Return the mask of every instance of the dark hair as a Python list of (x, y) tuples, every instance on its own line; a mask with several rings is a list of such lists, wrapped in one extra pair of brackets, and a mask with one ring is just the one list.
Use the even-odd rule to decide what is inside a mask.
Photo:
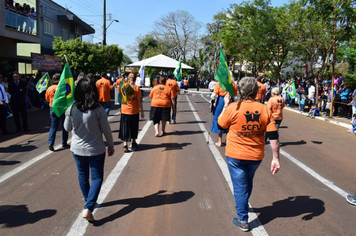
[(166, 83), (166, 78), (162, 76), (161, 76), (159, 80), (160, 83), (165, 85)]
[(61, 74), (57, 73), (53, 75), (52, 78), (52, 83), (54, 84), (58, 84), (60, 79), (60, 75)]
[(101, 74), (101, 78), (102, 77), (106, 78), (107, 77), (107, 73), (105, 72), (101, 72), (100, 76)]
[(170, 79), (172, 79), (173, 78), (173, 74), (169, 73), (167, 77)]
[(98, 102), (99, 98), (99, 94), (96, 87), (95, 83), (91, 80), (87, 78), (82, 78), (78, 83), (75, 89), (74, 96), (75, 100), (77, 103), (77, 107), (80, 111), (84, 112), (87, 110), (93, 110), (98, 107), (102, 105)]

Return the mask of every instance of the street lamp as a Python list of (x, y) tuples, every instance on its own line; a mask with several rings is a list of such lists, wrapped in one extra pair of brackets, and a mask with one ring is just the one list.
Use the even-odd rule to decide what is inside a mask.
[(107, 27), (106, 26), (105, 22), (104, 20), (104, 25), (103, 29), (104, 27), (103, 34), (103, 45), (106, 45), (106, 32), (109, 27), (113, 22), (117, 22), (118, 24), (119, 20), (114, 19), (114, 21), (113, 19)]

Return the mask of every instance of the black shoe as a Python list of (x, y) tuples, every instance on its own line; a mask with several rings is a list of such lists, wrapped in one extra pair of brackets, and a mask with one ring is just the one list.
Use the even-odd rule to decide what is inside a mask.
[(70, 148), (70, 145), (69, 144), (65, 144), (61, 146), (64, 148)]
[(128, 148), (126, 144), (123, 148), (123, 150), (126, 154), (128, 152)]
[(17, 128), (15, 132), (17, 132), (15, 133), (21, 132), (21, 128)]
[(135, 142), (133, 144), (132, 142), (131, 150), (134, 151), (137, 149), (138, 144)]
[(54, 149), (53, 145), (49, 145), (49, 149), (50, 151), (54, 151)]
[(31, 131), (27, 128), (23, 130), (26, 132), (30, 132)]

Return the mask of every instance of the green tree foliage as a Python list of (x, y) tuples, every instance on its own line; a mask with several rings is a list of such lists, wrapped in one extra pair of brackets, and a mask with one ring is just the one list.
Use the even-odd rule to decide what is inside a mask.
[(64, 55), (66, 56), (69, 64), (70, 68), (87, 73), (91, 72), (112, 71), (117, 71), (118, 67), (119, 67), (123, 60), (123, 50), (116, 45), (106, 45), (104, 46), (96, 44), (91, 44), (87, 42), (81, 42), (79, 38), (75, 39), (70, 39), (64, 42), (60, 37), (55, 37), (53, 44), (53, 50), (55, 51), (55, 55), (62, 57), (62, 62), (65, 63), (65, 59)]

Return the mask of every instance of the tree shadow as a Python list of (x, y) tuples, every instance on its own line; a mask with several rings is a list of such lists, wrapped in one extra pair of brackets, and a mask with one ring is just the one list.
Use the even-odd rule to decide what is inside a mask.
[[(281, 218), (294, 217), (302, 215), (301, 219), (306, 221), (311, 219), (324, 213), (325, 209), (324, 202), (319, 199), (312, 199), (308, 196), (296, 196), (294, 197), (289, 197), (285, 199), (272, 203), (272, 206), (268, 206), (261, 208), (253, 208), (254, 212), (260, 213), (258, 217), (262, 225), (268, 224), (271, 221), (277, 218)], [(251, 224), (255, 223), (257, 226), (257, 222), (251, 222)]]
[(0, 165), (4, 165), (2, 166), (9, 165), (15, 165), (21, 163), (21, 161), (6, 161), (0, 160)]
[(280, 144), (281, 148), (282, 146), (297, 145), (303, 145), (307, 143), (306, 141), (302, 140), (301, 141), (291, 142), (281, 142)]
[(16, 227), (28, 224), (33, 224), (42, 219), (51, 217), (56, 214), (57, 211), (52, 209), (50, 210), (43, 210), (31, 213), (26, 205), (3, 205), (5, 206), (0, 206), (0, 224), (4, 224), (4, 227)]
[(163, 205), (174, 204), (184, 202), (188, 200), (193, 197), (195, 193), (191, 191), (183, 191), (175, 192), (167, 194), (162, 194), (168, 192), (165, 190), (161, 190), (156, 193), (143, 197), (125, 199), (108, 202), (102, 203), (99, 207), (108, 207), (123, 204), (128, 205), (123, 208), (117, 212), (111, 215), (99, 220), (95, 221), (93, 225), (98, 226), (104, 225), (106, 223), (113, 221), (118, 218), (122, 217), (130, 213), (139, 208), (146, 208), (155, 207)]
[(171, 133), (171, 134), (176, 135), (187, 135), (200, 134), (205, 132), (203, 131), (190, 131), (184, 130), (186, 131), (176, 131)]
[(185, 122), (178, 122), (176, 123), (183, 124), (195, 124), (204, 123), (208, 123), (205, 121), (189, 121)]
[[(17, 153), (22, 152), (28, 152), (33, 150), (37, 148), (36, 146), (32, 145), (22, 145), (17, 144), (7, 147), (1, 147), (0, 149), (0, 153), (6, 153), (13, 152)], [(30, 141), (29, 142), (30, 144)]]
[(181, 149), (186, 146), (191, 145), (191, 143), (163, 143), (159, 144), (139, 144), (137, 149), (134, 151), (137, 152), (142, 151), (159, 148), (164, 148), (166, 149), (162, 151), (168, 150), (179, 149)]
[(288, 128), (288, 126), (281, 126), (278, 128), (283, 129)]

